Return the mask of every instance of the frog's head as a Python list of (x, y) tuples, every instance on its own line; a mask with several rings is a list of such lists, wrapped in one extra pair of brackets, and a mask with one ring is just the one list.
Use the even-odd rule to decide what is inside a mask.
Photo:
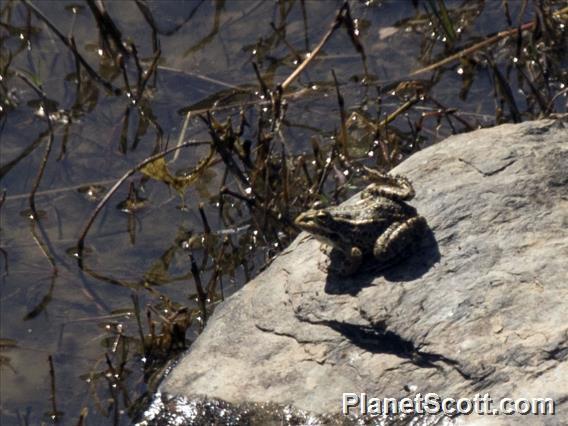
[(295, 224), (301, 229), (311, 234), (320, 241), (332, 246), (337, 246), (341, 239), (341, 233), (338, 232), (339, 228), (336, 218), (332, 213), (324, 209), (312, 209), (300, 214), (295, 220)]

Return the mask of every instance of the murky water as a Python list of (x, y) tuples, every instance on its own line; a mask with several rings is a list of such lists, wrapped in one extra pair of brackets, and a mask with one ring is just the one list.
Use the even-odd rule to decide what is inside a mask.
[[(201, 326), (195, 285), (185, 245), (205, 228), (198, 209), (201, 202), (213, 235), (230, 238), (228, 253), (245, 252), (241, 257), (229, 255), (209, 299), (219, 299), (235, 291), (293, 236), (286, 230), (272, 238), (253, 232), (256, 224), (243, 202), (235, 201), (229, 218), (219, 214), (219, 188), (233, 185), (221, 164), (214, 165), (186, 190), (183, 197), (163, 183), (135, 174), (116, 192), (98, 216), (86, 239), (86, 253), (82, 270), (73, 255), (85, 223), (106, 191), (127, 171), (165, 145), (176, 146), (183, 132), (183, 142), (211, 140), (201, 115), (214, 106), (219, 123), (229, 117), (237, 124), (240, 109), (246, 111), (245, 139), (258, 140), (254, 125), (266, 106), (252, 63), (256, 63), (267, 87), (283, 82), (326, 33), (342, 3), (338, 1), (214, 1), (104, 2), (125, 41), (135, 46), (142, 70), (154, 70), (140, 97), (135, 89), (142, 75), (132, 59), (124, 71), (106, 54), (93, 13), (86, 3), (59, 1), (29, 1), (44, 17), (17, 0), (0, 4), (2, 110), (0, 114), (0, 189), (7, 191), (1, 208), (0, 299), (0, 405), (1, 425), (53, 423), (78, 424), (82, 410), (88, 424), (127, 424), (135, 401), (152, 389), (142, 372), (147, 361), (141, 354), (135, 299), (147, 333), (147, 311), (153, 319), (170, 315), (173, 306), (186, 307), (194, 314), (186, 338), (195, 339)], [(424, 65), (418, 58), (430, 48), (433, 57), (444, 57), (442, 34), (432, 31), (429, 46), (423, 35), (427, 20), (422, 2), (351, 2), (351, 12), (366, 53), (368, 76), (347, 31), (338, 31), (287, 94), (286, 118), (279, 134), (283, 151), (290, 155), (313, 151), (309, 142), (315, 138), (325, 147), (341, 123), (331, 69), (339, 79), (347, 111), (387, 116), (404, 102), (387, 89)], [(424, 102), (393, 124), (402, 137), (411, 132), (406, 123), (444, 108), (458, 108), (460, 119), (472, 127), (495, 123), (495, 106), (488, 77), (476, 78), (464, 98), (464, 70), (456, 64), (437, 81), (431, 93), (438, 103)], [(499, 2), (473, 3), (456, 18), (471, 37), (509, 28)], [(425, 118), (419, 141), (424, 147), (466, 127), (464, 123)], [(168, 157), (168, 169), (178, 172), (192, 168), (209, 153), (207, 145), (198, 144)], [(118, 209), (128, 196), (128, 182), (136, 182), (141, 203), (132, 215)], [(30, 221), (29, 196), (45, 155), (46, 166), (34, 200), (41, 220)], [(203, 282), (215, 275), (207, 263), (207, 250), (195, 250), (196, 262), (203, 262)], [(532, 17), (530, 9), (522, 16), (517, 2), (509, 2), (516, 24)], [(71, 52), (72, 43), (101, 80), (90, 74)], [(417, 147), (409, 147), (393, 152), (393, 165)], [(363, 125), (353, 131), (372, 142), (373, 137)], [(385, 88), (385, 100), (378, 107), (374, 97)], [(193, 111), (183, 131), (187, 110)], [(45, 152), (52, 133), (51, 152)], [(359, 147), (364, 158), (369, 148)], [(108, 85), (121, 90), (113, 94)], [(447, 2), (451, 8), (462, 2)]]

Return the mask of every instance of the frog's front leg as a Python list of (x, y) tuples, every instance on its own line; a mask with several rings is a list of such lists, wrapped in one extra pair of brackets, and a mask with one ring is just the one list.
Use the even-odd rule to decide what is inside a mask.
[(354, 274), (359, 268), (363, 260), (363, 254), (360, 248), (354, 246), (349, 248), (347, 252), (341, 250), (337, 248), (331, 248), (327, 246), (321, 248), (327, 255), (327, 260), (323, 266), (323, 270), (345, 277)]
[(374, 245), (373, 254), (377, 261), (381, 263), (388, 263), (395, 260), (407, 249), (414, 243), (418, 242), (426, 230), (427, 224), (426, 219), (420, 216), (415, 216), (403, 222), (396, 222), (392, 224), (386, 229), (384, 233), (379, 236)]

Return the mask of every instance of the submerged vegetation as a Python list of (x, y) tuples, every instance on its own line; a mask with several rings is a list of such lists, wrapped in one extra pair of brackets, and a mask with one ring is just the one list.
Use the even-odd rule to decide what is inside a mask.
[[(11, 1), (0, 5), (0, 158), (2, 241), (0, 249), (2, 321), (0, 344), (3, 424), (70, 423), (128, 423), (147, 402), (165, 368), (201, 332), (217, 304), (257, 274), (298, 234), (292, 220), (308, 207), (342, 202), (367, 178), (367, 167), (387, 171), (416, 151), (454, 134), (501, 123), (531, 120), (566, 112), (568, 69), (566, 49), (568, 9), (562, 1), (458, 2), (435, 0), (402, 3), (377, 1), (315, 2), (305, 0), (176, 3), (136, 1), (118, 3), (90, 0), (78, 2)], [(9, 388), (28, 374), (34, 395), (24, 397)]]

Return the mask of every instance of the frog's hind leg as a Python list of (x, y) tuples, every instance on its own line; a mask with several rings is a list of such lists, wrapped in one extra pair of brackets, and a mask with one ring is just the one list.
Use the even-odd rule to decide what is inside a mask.
[(420, 216), (415, 216), (403, 222), (396, 222), (390, 225), (386, 230), (376, 241), (373, 250), (373, 254), (377, 261), (381, 263), (388, 263), (395, 260), (407, 249), (411, 249), (413, 245), (419, 241), (427, 226), (426, 220)]
[(361, 193), (361, 198), (367, 198), (373, 196), (382, 196), (391, 199), (408, 201), (415, 197), (415, 192), (411, 183), (409, 180), (402, 176), (392, 176), (384, 174), (378, 174), (372, 178), (373, 182)]

